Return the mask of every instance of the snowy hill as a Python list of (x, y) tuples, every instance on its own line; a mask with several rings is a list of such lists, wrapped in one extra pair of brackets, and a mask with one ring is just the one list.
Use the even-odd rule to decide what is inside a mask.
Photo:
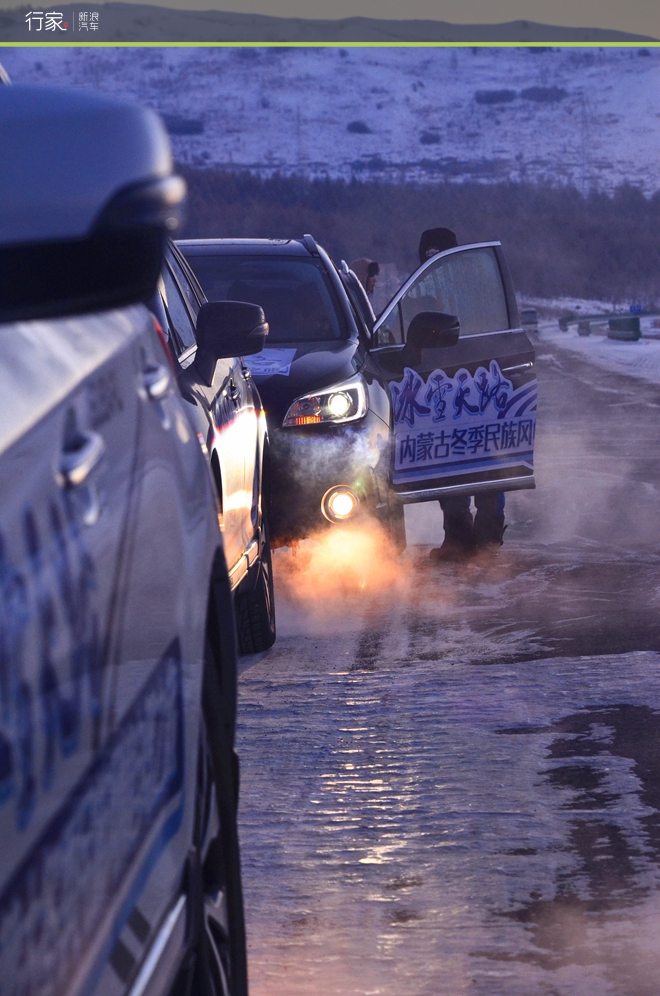
[(0, 58), (16, 82), (72, 84), (135, 97), (167, 116), (177, 159), (190, 164), (321, 176), (416, 180), (549, 181), (608, 191), (625, 180), (650, 193), (660, 188), (660, 50), (643, 48), (565, 49), (493, 48), (178, 48), (80, 49), (50, 48), (0, 49)]
[[(653, 40), (646, 32), (641, 35), (618, 30), (583, 26), (562, 26), (528, 20), (518, 20), (497, 23), (465, 24), (415, 18), (408, 20), (355, 16), (339, 17), (336, 7), (325, 11), (331, 19), (309, 16), (287, 17), (213, 9), (189, 10), (149, 3), (122, 2), (118, 0), (101, 2), (84, 5), (99, 14), (93, 38), (94, 42), (250, 42), (258, 44), (269, 42), (391, 43), (396, 42), (485, 42), (498, 44), (504, 42), (556, 44), (567, 42), (589, 43), (649, 41)], [(33, 37), (26, 28), (26, 16), (33, 8), (27, 5), (14, 7), (11, 0), (0, 0), (0, 42), (24, 42)], [(69, 34), (58, 40), (80, 40), (79, 18), (80, 4), (64, 3), (57, 6), (68, 26)], [(657, 18), (644, 17), (642, 21), (653, 36), (657, 36)], [(483, 14), (487, 18), (496, 14), (484, 7)], [(55, 38), (42, 36), (39, 40), (50, 42)]]

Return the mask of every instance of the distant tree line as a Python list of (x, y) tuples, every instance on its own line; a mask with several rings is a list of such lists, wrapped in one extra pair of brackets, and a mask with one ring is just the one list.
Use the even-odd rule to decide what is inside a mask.
[(476, 182), (396, 185), (388, 182), (319, 180), (277, 176), (265, 180), (250, 173), (181, 167), (189, 186), (189, 211), (184, 237), (297, 237), (309, 231), (336, 260), (368, 256), (410, 272), (417, 264), (417, 246), (422, 229), (444, 225), (455, 230), (460, 243), (498, 239), (503, 243), (517, 290), (534, 297), (576, 296), (619, 302), (660, 303), (660, 191), (647, 198), (639, 189), (623, 184), (611, 194), (594, 192), (584, 195), (573, 187), (514, 183), (486, 184)]

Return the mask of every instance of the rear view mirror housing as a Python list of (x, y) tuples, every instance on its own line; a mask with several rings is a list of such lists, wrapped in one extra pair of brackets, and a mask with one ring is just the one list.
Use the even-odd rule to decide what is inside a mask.
[(154, 113), (131, 103), (72, 90), (29, 86), (0, 86), (0, 127), (3, 151), (0, 160), (0, 322), (67, 316), (129, 305), (146, 300), (154, 290), (161, 269), (165, 234), (178, 228), (186, 189), (182, 179), (171, 176), (171, 154), (166, 131)]
[(415, 350), (446, 347), (456, 345), (460, 336), (460, 324), (457, 316), (445, 313), (428, 311), (417, 314), (411, 321), (407, 331), (406, 344)]
[(208, 302), (202, 305), (198, 314), (196, 331), (197, 347), (195, 366), (199, 374), (208, 385), (212, 383), (216, 363), (218, 359), (257, 354), (263, 349), (269, 329), (261, 306), (252, 303), (231, 301), (220, 302)]
[(400, 354), (400, 362), (405, 366), (417, 366), (421, 361), (422, 350), (448, 347), (454, 345), (458, 342), (460, 334), (460, 326), (458, 317), (450, 314), (428, 311), (415, 315), (408, 326), (406, 342)]

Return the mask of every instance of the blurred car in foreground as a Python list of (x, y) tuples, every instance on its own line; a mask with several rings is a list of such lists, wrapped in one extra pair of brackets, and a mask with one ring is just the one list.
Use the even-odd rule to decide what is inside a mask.
[(215, 996), (245, 996), (247, 989), (242, 899), (236, 823), (237, 771), (234, 750), (236, 667), (231, 596), (210, 473), (177, 391), (155, 320), (144, 305), (160, 275), (166, 231), (176, 227), (184, 183), (172, 175), (168, 138), (155, 115), (129, 104), (76, 91), (14, 86), (0, 88), (0, 397), (0, 729), (0, 991), (3, 996), (173, 996), (191, 992)]
[(248, 360), (266, 408), (272, 445), (274, 523), (279, 540), (285, 542), (327, 523), (346, 522), (365, 509), (381, 520), (398, 547), (405, 545), (403, 505), (450, 495), (533, 487), (536, 386), (533, 345), (521, 327), (512, 284), (499, 242), (461, 246), (433, 256), (409, 277), (376, 322), (356, 276), (345, 265), (338, 269), (308, 234), (299, 240), (183, 240), (179, 244), (211, 302), (234, 299), (260, 303), (270, 326), (269, 349)]
[(188, 402), (187, 413), (210, 464), (217, 493), (219, 517), (235, 604), (239, 648), (244, 654), (265, 651), (275, 642), (276, 628), (270, 538), (270, 457), (266, 421), (261, 400), (244, 357), (261, 351), (268, 331), (262, 310), (258, 305), (236, 302), (207, 303), (203, 290), (179, 250), (169, 239), (158, 289), (148, 303), (163, 329), (176, 366), (178, 382), (183, 398)]

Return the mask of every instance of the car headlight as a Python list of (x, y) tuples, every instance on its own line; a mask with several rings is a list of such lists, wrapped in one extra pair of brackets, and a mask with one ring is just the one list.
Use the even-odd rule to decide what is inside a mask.
[(356, 421), (365, 416), (368, 407), (366, 385), (361, 375), (357, 375), (351, 379), (319, 392), (311, 393), (297, 398), (290, 406), (283, 421), (283, 427), (291, 427), (318, 424), (344, 424)]

